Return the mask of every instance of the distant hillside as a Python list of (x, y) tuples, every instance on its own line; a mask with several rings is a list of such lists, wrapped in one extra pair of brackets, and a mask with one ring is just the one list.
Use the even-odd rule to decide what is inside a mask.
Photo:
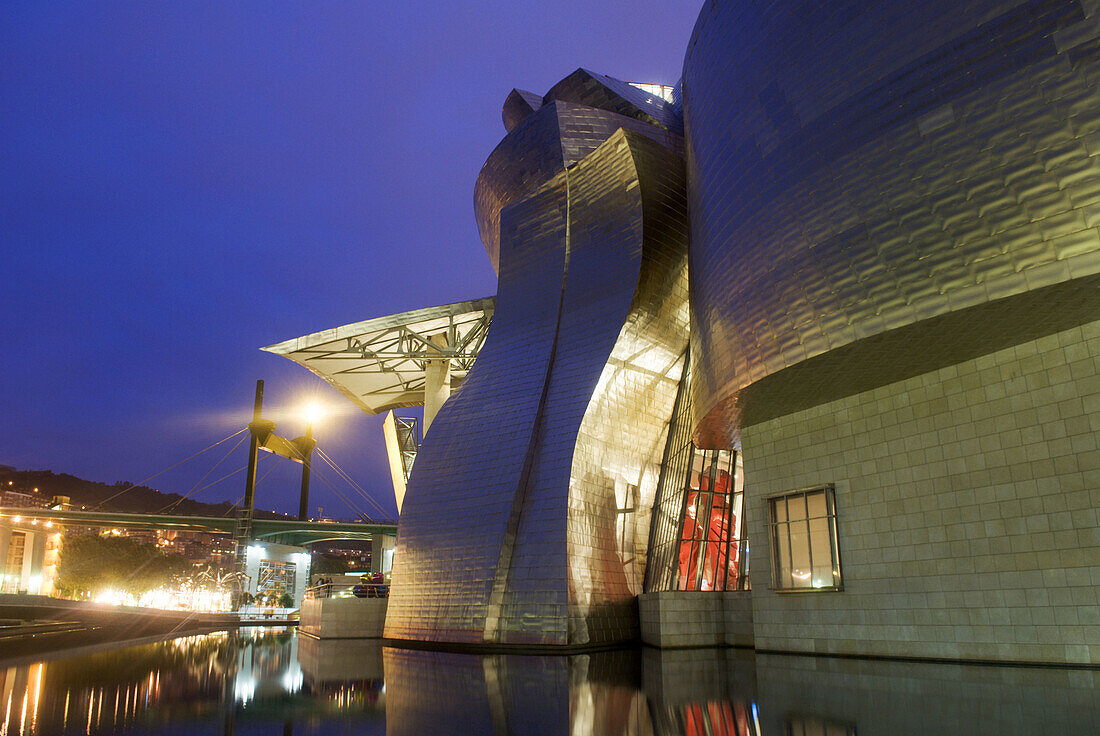
[[(38, 488), (38, 495), (48, 497), (57, 495), (68, 496), (76, 507), (85, 506), (91, 509), (132, 484), (126, 481), (121, 481), (113, 485), (86, 480), (67, 474), (57, 474), (47, 470), (17, 470), (8, 466), (0, 465), (0, 490), (12, 490), (24, 493), (32, 493), (34, 487)], [(182, 515), (202, 515), (206, 516), (227, 515), (231, 512), (231, 504), (228, 500), (218, 504), (205, 503), (189, 499), (180, 501), (181, 495), (174, 493), (166, 493), (144, 486), (137, 486), (102, 504), (101, 510), (138, 513), (166, 513)], [(257, 509), (254, 517), (267, 519), (286, 518), (283, 514)], [(170, 510), (164, 508), (178, 501)]]

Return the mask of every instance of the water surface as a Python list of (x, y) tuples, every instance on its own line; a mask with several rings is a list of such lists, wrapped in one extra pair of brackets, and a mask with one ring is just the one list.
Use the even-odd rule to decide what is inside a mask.
[(36, 662), (0, 662), (0, 736), (72, 734), (374, 734), (403, 735), (600, 734), (638, 736), (657, 734), (764, 736), (824, 736), (920, 734), (1100, 734), (1100, 670), (951, 665), (767, 655), (732, 649), (661, 650), (643, 649), (574, 656), (472, 655), (385, 648), (377, 641), (319, 641), (299, 636), (292, 630), (269, 629), (220, 632), (85, 654), (56, 656)]

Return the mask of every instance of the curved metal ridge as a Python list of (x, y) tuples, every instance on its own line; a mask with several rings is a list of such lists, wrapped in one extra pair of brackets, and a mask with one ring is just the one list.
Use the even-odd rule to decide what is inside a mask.
[(419, 452), (405, 499), (386, 629), (388, 638), (439, 642), (536, 646), (582, 646), (635, 639), (638, 632), (632, 597), (640, 591), (648, 533), (648, 517), (687, 336), (686, 198), (678, 135), (613, 112), (562, 101), (548, 102), (513, 128), (486, 163), (475, 191), (479, 223), (490, 257), (499, 242), (499, 287), (493, 329), (462, 389), (443, 406)]

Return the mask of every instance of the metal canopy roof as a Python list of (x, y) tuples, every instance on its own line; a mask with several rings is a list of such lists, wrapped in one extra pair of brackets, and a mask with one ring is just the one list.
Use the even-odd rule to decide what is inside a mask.
[[(355, 323), (285, 341), (261, 349), (291, 359), (324, 379), (370, 415), (398, 408), (424, 404), (425, 362), (434, 359), (450, 358), (452, 386), (458, 384), (471, 367), (486, 336), (495, 304), (495, 297), (481, 299), (416, 310)], [(431, 337), (443, 334), (447, 338), (443, 347), (431, 342)]]

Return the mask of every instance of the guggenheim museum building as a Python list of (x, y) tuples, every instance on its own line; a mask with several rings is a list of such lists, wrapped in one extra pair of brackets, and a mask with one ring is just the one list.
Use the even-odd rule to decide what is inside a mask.
[[(741, 645), (769, 651), (984, 661), (1100, 664), (1100, 3), (1081, 0), (954, 0), (829, 2), (705, 0), (675, 88), (626, 82), (580, 68), (544, 92), (512, 90), (503, 103), (504, 137), (485, 162), (474, 188), (475, 222), (499, 281), (496, 297), (356, 323), (267, 348), (303, 363), (372, 413), (428, 402), (430, 430), (402, 447), (394, 484), (403, 490), (385, 637), (430, 645), (573, 650), (639, 640), (658, 646)], [(381, 402), (379, 385), (355, 384), (366, 376), (402, 376)], [(389, 353), (365, 346), (396, 329), (404, 337)]]

